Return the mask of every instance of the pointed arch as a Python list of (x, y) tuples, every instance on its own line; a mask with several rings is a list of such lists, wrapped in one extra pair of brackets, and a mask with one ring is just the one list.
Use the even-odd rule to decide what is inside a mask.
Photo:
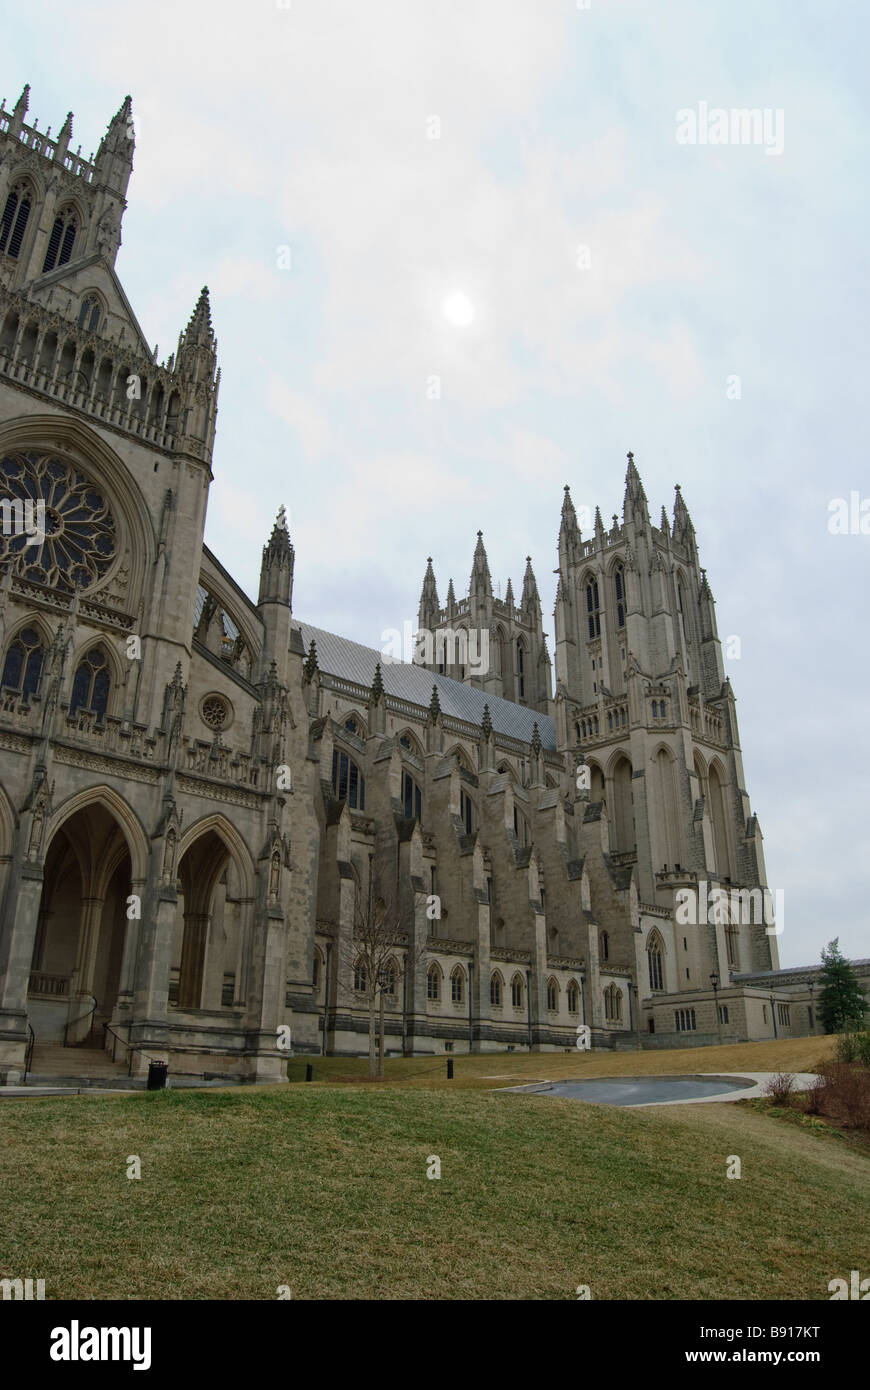
[(441, 989), (443, 977), (443, 972), (437, 961), (430, 962), (427, 972), (427, 1000), (435, 1002), (440, 1001), (441, 997)]
[(518, 1009), (523, 1007), (524, 1000), (525, 982), (521, 973), (517, 970), (514, 974), (511, 980), (511, 998), (512, 1006)]
[(182, 835), (178, 846), (176, 862), (180, 865), (182, 859), (194, 843), (212, 830), (223, 843), (233, 861), (238, 876), (241, 898), (253, 899), (255, 891), (255, 868), (250, 852), (244, 839), (232, 823), (221, 813), (211, 813), (203, 816), (191, 825)]
[(451, 981), (451, 999), (453, 1003), (463, 1003), (465, 1000), (465, 989), (466, 973), (464, 968), (461, 964), (457, 963), (451, 971), (450, 979)]
[(657, 928), (654, 928), (650, 933), (647, 940), (647, 951), (649, 986), (652, 992), (664, 990), (664, 963), (665, 949), (664, 942)]
[(713, 834), (715, 870), (721, 877), (730, 879), (734, 877), (734, 868), (731, 849), (727, 795), (728, 778), (724, 767), (717, 757), (711, 761), (708, 771), (708, 781), (710, 808), (710, 816)]
[(580, 995), (580, 990), (579, 985), (576, 979), (572, 977), (569, 981), (566, 988), (568, 1010), (569, 1014), (579, 1013)]
[(404, 750), (421, 759), (425, 756), (422, 745), (418, 737), (411, 729), (406, 727), (396, 734), (396, 741)]
[(557, 1012), (559, 1007), (559, 987), (558, 982), (553, 975), (547, 980), (547, 1008), (549, 1012)]
[(490, 1003), (492, 1007), (501, 1008), (503, 1003), (504, 989), (504, 977), (499, 969), (495, 969), (491, 974), (490, 987)]
[(134, 882), (144, 882), (147, 877), (150, 846), (146, 833), (137, 815), (121, 795), (108, 785), (102, 784), (73, 794), (60, 805), (50, 818), (46, 827), (44, 843), (46, 847), (67, 821), (79, 811), (93, 805), (102, 805), (117, 821), (127, 843), (131, 861), (131, 877)]

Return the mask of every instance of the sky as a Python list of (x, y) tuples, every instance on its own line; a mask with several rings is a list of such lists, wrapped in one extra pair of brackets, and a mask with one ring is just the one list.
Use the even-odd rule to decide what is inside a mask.
[[(29, 119), (56, 133), (71, 107), (76, 145), (88, 156), (128, 92), (132, 95), (137, 145), (117, 269), (147, 337), (165, 360), (207, 283), (223, 376), (205, 541), (255, 599), (262, 545), (284, 503), (296, 552), (294, 614), (376, 648), (385, 631), (415, 622), (427, 556), (432, 555), (442, 604), (450, 576), (463, 597), (481, 528), (495, 585), (520, 591), (527, 554), (534, 563), (552, 655), (557, 533), (565, 482), (576, 504), (621, 515), (626, 453), (633, 450), (656, 522), (680, 482), (716, 602), (720, 638), (739, 637), (726, 667), (735, 691), (747, 787), (764, 834), (769, 886), (784, 893), (781, 963), (811, 963), (833, 936), (849, 956), (869, 957), (870, 838), (865, 817), (870, 740), (866, 603), (870, 535), (860, 533), (861, 501), (870, 498), (864, 427), (868, 389), (868, 127), (866, 67), (870, 12), (860, 0), (668, 0), (369, 0), (148, 1), (66, 5), (35, 0), (6, 12), (0, 86), (8, 108), (31, 83)], [(742, 138), (712, 113), (747, 108), (767, 114), (757, 140)], [(832, 533), (832, 502), (855, 495), (856, 525)], [(450, 295), (466, 296), (473, 320), (456, 325), (442, 311)]]

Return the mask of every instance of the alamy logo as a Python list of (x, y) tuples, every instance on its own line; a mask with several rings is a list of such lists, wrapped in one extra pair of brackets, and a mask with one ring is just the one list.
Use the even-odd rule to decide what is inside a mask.
[(391, 664), (402, 662), (431, 665), (436, 662), (452, 666), (468, 666), (470, 674), (485, 675), (489, 670), (489, 631), (485, 629), (446, 628), (433, 632), (422, 628), (414, 634), (412, 622), (405, 620), (402, 633), (397, 629), (383, 630), (381, 637), (381, 654), (383, 662)]
[(675, 895), (675, 920), (678, 925), (765, 925), (766, 935), (781, 935), (784, 928), (784, 891), (778, 888), (774, 896), (768, 888), (739, 889), (735, 888), (727, 889), (715, 885), (708, 891), (707, 881), (701, 880), (697, 889), (680, 888)]
[[(45, 1279), (23, 1279), (25, 1280), (5, 1278), (0, 1281), (0, 1288), (3, 1300), (44, 1301), (45, 1297)], [(34, 1281), (36, 1286), (36, 1291), (34, 1294)]]
[(712, 107), (705, 101), (699, 101), (697, 109), (683, 108), (676, 112), (676, 142), (683, 145), (764, 145), (766, 155), (781, 156), (784, 146), (784, 110), (780, 108), (724, 108)]
[(4, 536), (17, 535), (26, 535), (31, 538), (31, 543), (40, 544), (45, 540), (45, 499), (39, 499), (35, 502), (31, 499), (23, 500), (19, 498), (1, 498), (0, 503), (0, 530)]
[(55, 1361), (132, 1361), (134, 1370), (148, 1370), (151, 1365), (151, 1328), (104, 1327), (80, 1326), (78, 1320), (72, 1320), (69, 1328), (58, 1326), (51, 1330), (50, 1358)]

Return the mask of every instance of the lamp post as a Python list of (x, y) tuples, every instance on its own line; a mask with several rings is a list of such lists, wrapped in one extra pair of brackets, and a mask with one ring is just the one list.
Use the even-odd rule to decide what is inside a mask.
[(714, 968), (710, 976), (710, 980), (714, 995), (714, 1006), (716, 1015), (717, 1029), (717, 1036), (720, 1044), (722, 1043), (721, 1020), (718, 1004), (718, 991), (720, 980), (718, 973)]
[(385, 1046), (385, 1008), (384, 991), (389, 979), (389, 970), (385, 967), (381, 967), (378, 972), (379, 996), (379, 1019), (380, 1023), (379, 1036), (379, 1061), (378, 1074), (382, 1079), (384, 1074)]

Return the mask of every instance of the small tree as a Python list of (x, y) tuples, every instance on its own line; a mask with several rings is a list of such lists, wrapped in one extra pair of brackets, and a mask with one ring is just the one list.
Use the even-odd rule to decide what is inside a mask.
[(837, 937), (821, 952), (822, 968), (819, 976), (822, 987), (818, 1008), (819, 1016), (827, 1033), (838, 1033), (851, 1028), (858, 1028), (862, 1026), (867, 1006), (857, 975), (839, 948)]
[[(384, 1079), (384, 985), (390, 970), (394, 968), (397, 982), (403, 978), (402, 957), (404, 947), (404, 971), (413, 970), (419, 954), (411, 949), (407, 919), (408, 909), (401, 906), (397, 892), (385, 886), (382, 876), (374, 871), (368, 892), (358, 882), (355, 897), (353, 938), (351, 943), (349, 967), (355, 975), (364, 973), (369, 1015), (369, 1079)], [(376, 1022), (380, 1002), (380, 1042), (378, 1046)]]

